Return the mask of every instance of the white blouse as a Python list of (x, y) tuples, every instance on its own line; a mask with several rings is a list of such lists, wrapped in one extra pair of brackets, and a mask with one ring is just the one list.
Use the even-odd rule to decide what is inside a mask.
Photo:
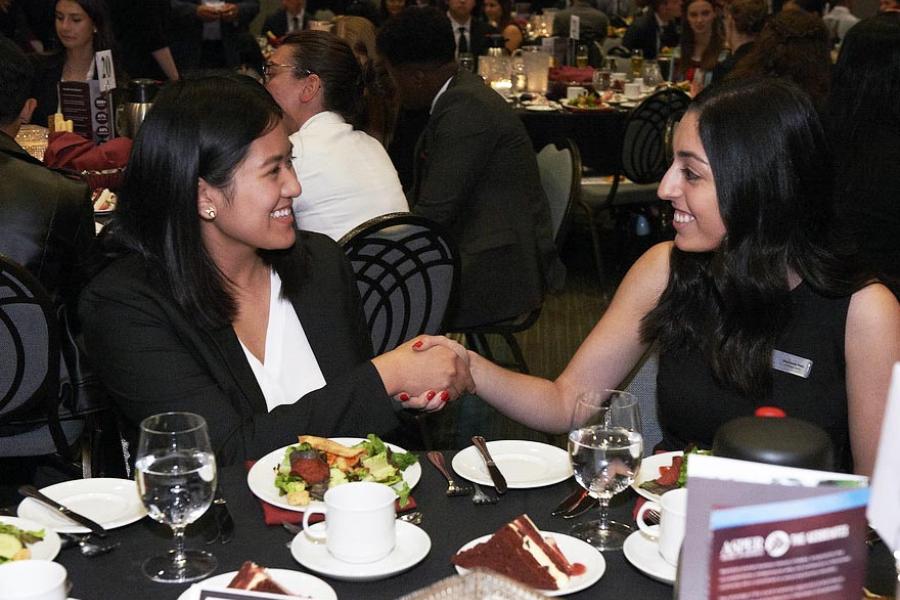
[(241, 342), (241, 346), (265, 398), (269, 412), (279, 405), (294, 403), (309, 392), (322, 388), (326, 383), (309, 342), (292, 304), (281, 296), (281, 279), (272, 268), (271, 274), (269, 318), (266, 334), (264, 364)]

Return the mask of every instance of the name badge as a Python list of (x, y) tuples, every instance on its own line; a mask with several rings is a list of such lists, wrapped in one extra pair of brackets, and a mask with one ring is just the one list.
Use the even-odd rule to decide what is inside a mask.
[(806, 379), (809, 376), (814, 362), (809, 359), (778, 350), (773, 350), (772, 359), (772, 367), (776, 370)]

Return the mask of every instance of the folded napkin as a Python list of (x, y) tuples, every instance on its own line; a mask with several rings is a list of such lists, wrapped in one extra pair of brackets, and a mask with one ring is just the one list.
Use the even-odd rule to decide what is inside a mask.
[(91, 141), (71, 132), (64, 132), (51, 135), (44, 156), (44, 162), (48, 167), (74, 170), (79, 171), (101, 171), (124, 168), (127, 164), (133, 140), (124, 137), (116, 138), (98, 146)]
[[(268, 525), (279, 525), (285, 522), (299, 524), (303, 518), (303, 512), (288, 510), (277, 507), (262, 500), (258, 499), (263, 512), (264, 522)], [(395, 509), (397, 513), (407, 512), (415, 509), (417, 505), (413, 497), (409, 496), (407, 504), (401, 508), (398, 503), (395, 503)], [(321, 513), (317, 513), (309, 519), (309, 523), (316, 523), (325, 519)], [(249, 470), (256, 461), (246, 461), (245, 466)]]
[(590, 67), (561, 66), (549, 69), (549, 80), (554, 81), (582, 83), (583, 84), (592, 84), (594, 69)]

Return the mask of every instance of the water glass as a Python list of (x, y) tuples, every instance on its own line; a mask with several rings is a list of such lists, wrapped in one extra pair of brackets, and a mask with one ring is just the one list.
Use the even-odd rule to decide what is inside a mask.
[(642, 50), (638, 49), (632, 51), (630, 62), (631, 78), (640, 77), (643, 69), (644, 59)]
[(588, 46), (584, 44), (577, 45), (575, 57), (576, 61), (576, 66), (580, 68), (587, 67), (589, 60), (589, 50)]
[(609, 89), (611, 82), (611, 71), (607, 68), (604, 67), (595, 71), (592, 76), (592, 88), (599, 94)]
[(184, 550), (184, 529), (206, 512), (212, 502), (217, 480), (216, 464), (209, 439), (205, 420), (200, 415), (184, 412), (170, 412), (152, 416), (142, 420), (136, 458), (135, 471), (139, 494), (152, 519), (172, 527), (176, 547), (164, 555), (149, 558), (143, 564), (144, 574), (152, 580), (167, 583), (189, 582), (204, 578), (215, 570), (217, 562), (213, 554), (198, 550)]
[(649, 88), (654, 88), (658, 85), (663, 82), (663, 80), (659, 64), (656, 60), (647, 60), (645, 62), (642, 74), (644, 85)]
[(460, 53), (457, 60), (458, 64), (461, 69), (466, 70), (470, 72), (475, 72), (475, 65), (476, 63), (474, 55), (471, 53)]
[(611, 498), (631, 485), (640, 467), (643, 445), (639, 405), (635, 395), (617, 390), (606, 390), (602, 392), (589, 392), (579, 395), (572, 417), (572, 424), (568, 439), (568, 449), (576, 481), (592, 495), (599, 499), (599, 519), (578, 524), (571, 531), (572, 535), (588, 542), (601, 551), (621, 549), (625, 539), (634, 530), (630, 525), (609, 520), (609, 502)]

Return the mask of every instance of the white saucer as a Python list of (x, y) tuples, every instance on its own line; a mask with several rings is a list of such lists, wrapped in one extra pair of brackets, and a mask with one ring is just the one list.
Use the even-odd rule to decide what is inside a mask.
[[(584, 565), (586, 569), (584, 574), (571, 577), (567, 585), (559, 590), (537, 590), (545, 596), (561, 596), (581, 591), (595, 584), (603, 575), (606, 569), (606, 562), (602, 554), (593, 546), (577, 538), (562, 533), (541, 531), (541, 535), (545, 537), (552, 537), (567, 560), (571, 563), (579, 563)], [(458, 550), (457, 554), (489, 539), (492, 533), (470, 541)], [(457, 572), (462, 575), (468, 573), (469, 569), (456, 566)]]
[[(346, 563), (335, 558), (328, 551), (325, 544), (314, 542), (302, 532), (295, 537), (291, 545), (291, 553), (295, 560), (308, 569), (331, 578), (350, 581), (372, 581), (386, 578), (409, 569), (424, 559), (431, 549), (431, 539), (425, 531), (414, 525), (397, 520), (396, 543), (394, 550), (387, 557), (371, 563), (359, 564)], [(322, 522), (311, 527), (313, 533), (320, 533), (326, 527)]]
[(657, 542), (639, 530), (628, 536), (622, 548), (626, 559), (639, 570), (651, 578), (664, 583), (673, 584), (676, 578), (676, 567), (665, 561), (659, 553)]
[[(566, 450), (543, 443), (523, 440), (500, 440), (487, 442), (487, 448), (511, 489), (523, 489), (540, 487), (564, 481), (572, 476), (571, 461)], [(454, 470), (462, 477), (479, 484), (493, 486), (492, 481), (481, 455), (474, 446), (469, 446), (455, 455), (451, 463)]]
[[(147, 512), (138, 494), (136, 482), (132, 480), (113, 478), (93, 478), (67, 481), (40, 489), (45, 495), (108, 529), (112, 529), (132, 523), (144, 517)], [(61, 515), (58, 511), (31, 498), (26, 498), (17, 509), (18, 516), (41, 524), (62, 533), (90, 533), (88, 528), (78, 525)]]
[[(313, 600), (338, 600), (337, 594), (331, 586), (317, 577), (293, 570), (272, 568), (267, 570), (272, 579), (288, 591), (296, 594), (301, 597)], [(215, 589), (225, 589), (238, 571), (226, 573), (214, 576), (192, 585), (179, 596), (178, 600), (196, 600), (200, 595), (200, 590)]]
[(525, 106), (526, 111), (541, 112), (553, 112), (557, 110), (557, 109), (545, 104), (535, 104), (531, 105)]
[(631, 486), (638, 494), (651, 501), (658, 502), (661, 500), (661, 495), (653, 493), (641, 487), (642, 483), (659, 478), (659, 468), (671, 466), (674, 457), (683, 455), (683, 451), (674, 451), (672, 452), (666, 452), (644, 457), (641, 463), (640, 469)]
[(24, 531), (33, 531), (44, 530), (44, 538), (39, 542), (27, 546), (31, 552), (31, 558), (37, 560), (53, 560), (57, 555), (61, 548), (61, 540), (54, 530), (33, 521), (14, 517), (0, 516), (0, 523), (12, 525)]

